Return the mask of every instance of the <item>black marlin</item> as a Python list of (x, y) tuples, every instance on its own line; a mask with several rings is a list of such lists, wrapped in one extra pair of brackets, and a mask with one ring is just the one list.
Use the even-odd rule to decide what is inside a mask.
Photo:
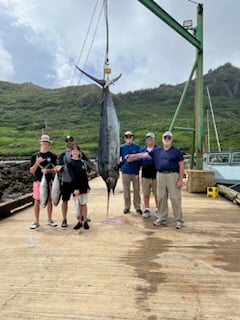
[(98, 79), (90, 75), (76, 66), (77, 69), (94, 81), (100, 85), (103, 89), (103, 96), (101, 108), (100, 121), (100, 129), (98, 151), (98, 157), (97, 161), (98, 165), (98, 170), (100, 175), (106, 183), (108, 193), (107, 208), (107, 214), (108, 216), (110, 191), (114, 192), (119, 177), (119, 173), (120, 131), (120, 127), (119, 122), (109, 88), (109, 86), (119, 79), (121, 76), (121, 74), (114, 79), (110, 80), (104, 80)]

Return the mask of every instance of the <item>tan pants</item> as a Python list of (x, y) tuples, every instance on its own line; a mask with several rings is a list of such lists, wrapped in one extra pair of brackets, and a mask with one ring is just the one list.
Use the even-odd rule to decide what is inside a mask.
[(137, 175), (127, 174), (122, 174), (122, 179), (124, 195), (124, 208), (130, 210), (131, 206), (131, 200), (130, 189), (131, 183), (132, 181), (133, 191), (133, 203), (136, 210), (140, 209), (141, 205), (140, 190), (139, 176), (137, 179), (136, 176)]
[(184, 221), (182, 213), (181, 196), (181, 190), (176, 187), (177, 182), (179, 173), (176, 172), (170, 173), (163, 173), (157, 172), (157, 196), (159, 203), (159, 217), (162, 221), (167, 220), (168, 216), (168, 205), (167, 201), (169, 196), (171, 203), (173, 212), (176, 222), (182, 222)]

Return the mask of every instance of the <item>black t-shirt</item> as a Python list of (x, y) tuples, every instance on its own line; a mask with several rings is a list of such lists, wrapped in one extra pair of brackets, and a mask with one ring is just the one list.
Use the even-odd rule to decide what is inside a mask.
[[(42, 168), (46, 168), (49, 169), (54, 167), (55, 165), (56, 167), (57, 159), (57, 155), (49, 151), (45, 153), (41, 152), (34, 153), (31, 158), (31, 166), (33, 166), (35, 164), (37, 155), (39, 157), (45, 158), (43, 159), (45, 160), (41, 162), (34, 174), (34, 181), (41, 181), (42, 175), (43, 175), (41, 170)], [(46, 176), (48, 182), (52, 180), (53, 178), (53, 174), (51, 173), (47, 173)]]
[[(141, 160), (142, 170), (142, 177), (149, 179), (155, 179), (156, 177), (156, 169), (155, 164), (152, 158), (143, 158), (139, 160)], [(142, 152), (148, 152), (148, 149), (146, 145), (141, 151)], [(157, 145), (154, 145), (153, 149), (157, 148)]]
[(156, 168), (153, 160), (151, 159), (147, 159), (142, 161), (142, 177), (149, 179), (155, 179), (156, 177)]

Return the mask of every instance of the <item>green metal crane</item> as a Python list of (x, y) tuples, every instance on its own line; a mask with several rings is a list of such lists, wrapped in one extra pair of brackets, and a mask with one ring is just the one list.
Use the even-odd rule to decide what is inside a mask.
[[(193, 157), (195, 153), (196, 169), (202, 169), (203, 141), (204, 137), (203, 120), (203, 5), (198, 3), (197, 10), (197, 26), (194, 30), (193, 36), (186, 28), (181, 25), (165, 11), (153, 0), (137, 0), (145, 6), (178, 33), (189, 42), (196, 48), (196, 59), (189, 77), (188, 81), (187, 81), (177, 108), (171, 124), (169, 130), (178, 129), (193, 131), (194, 139), (193, 138), (192, 161), (192, 167), (193, 165)], [(194, 114), (194, 128), (179, 128), (175, 127), (176, 119), (193, 76), (195, 72), (195, 81)]]

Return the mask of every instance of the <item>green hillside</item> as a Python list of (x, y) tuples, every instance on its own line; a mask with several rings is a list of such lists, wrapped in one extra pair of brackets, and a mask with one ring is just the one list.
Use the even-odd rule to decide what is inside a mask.
[[(92, 156), (96, 155), (98, 140), (101, 93), (101, 88), (95, 85), (74, 86), (57, 89), (45, 89), (31, 83), (17, 84), (0, 81), (0, 155), (6, 156), (13, 155), (29, 155), (40, 147), (38, 139), (42, 132), (48, 133), (53, 141), (51, 150), (58, 153), (64, 148), (63, 140), (65, 135), (71, 134), (88, 154)], [(115, 104), (121, 127), (121, 136), (125, 130), (132, 130), (136, 135), (135, 141), (143, 146), (145, 133), (152, 130), (157, 136), (157, 142), (161, 143), (161, 133), (168, 129), (184, 87), (184, 83), (173, 86), (165, 84), (153, 89), (140, 90), (123, 94), (112, 95)], [(204, 77), (204, 87), (208, 86), (210, 92), (221, 145), (223, 149), (240, 149), (240, 133), (238, 129), (240, 116), (240, 70), (229, 63), (214, 70), (210, 70)], [(186, 100), (177, 120), (176, 127), (193, 127), (194, 111), (194, 81), (187, 95)], [(191, 148), (192, 138), (191, 133), (180, 131), (174, 131), (175, 144), (188, 152)], [(204, 109), (208, 108), (209, 104), (205, 90)], [(216, 148), (215, 136), (212, 132), (212, 149)]]

